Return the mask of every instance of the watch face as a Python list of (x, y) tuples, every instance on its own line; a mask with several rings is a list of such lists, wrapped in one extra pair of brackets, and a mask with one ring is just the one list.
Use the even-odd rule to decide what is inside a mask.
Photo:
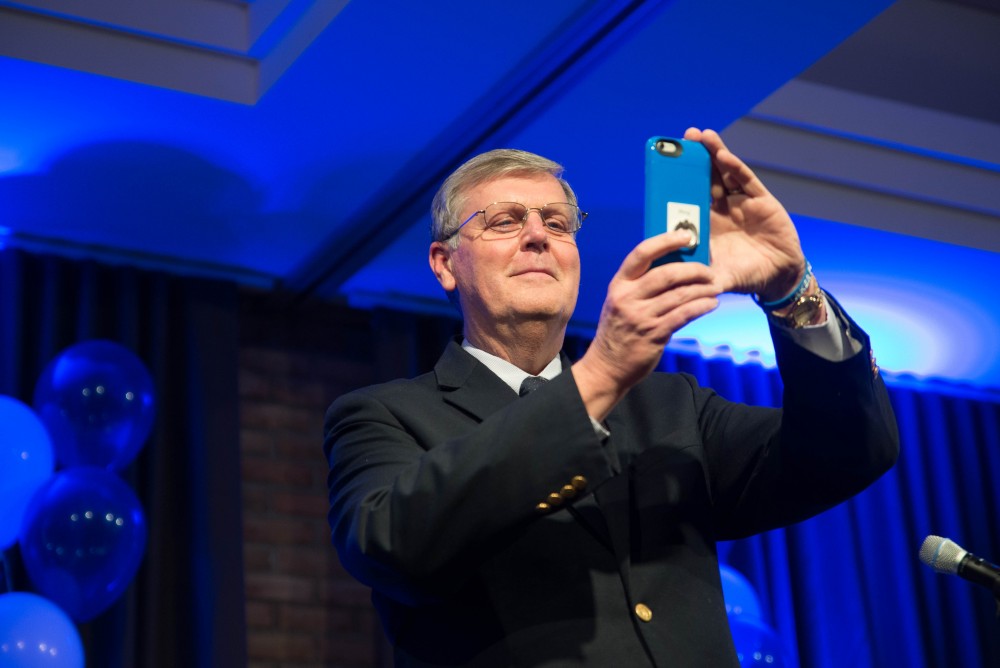
[(797, 302), (787, 317), (789, 325), (794, 328), (801, 328), (809, 324), (815, 317), (819, 311), (823, 303), (821, 294), (805, 296)]

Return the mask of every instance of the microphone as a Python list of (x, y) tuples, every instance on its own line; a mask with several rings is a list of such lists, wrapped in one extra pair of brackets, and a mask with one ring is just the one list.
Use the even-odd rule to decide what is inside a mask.
[(970, 553), (949, 539), (931, 535), (924, 540), (919, 552), (920, 561), (940, 573), (956, 575), (964, 579), (991, 590), (1000, 601), (1000, 567)]

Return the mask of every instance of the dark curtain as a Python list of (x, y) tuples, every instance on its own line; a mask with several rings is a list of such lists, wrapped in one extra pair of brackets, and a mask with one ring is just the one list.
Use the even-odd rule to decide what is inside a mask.
[[(938, 574), (919, 562), (918, 549), (927, 535), (947, 536), (971, 552), (995, 561), (1000, 557), (1000, 392), (985, 392), (941, 383), (889, 378), (887, 382), (901, 434), (901, 457), (896, 467), (862, 494), (815, 518), (792, 527), (720, 546), (722, 560), (748, 577), (761, 597), (767, 622), (784, 642), (791, 664), (810, 668), (951, 667), (1000, 667), (1000, 620), (992, 593), (955, 577)], [(728, 399), (754, 404), (780, 405), (781, 385), (779, 373), (754, 364), (737, 365), (725, 358), (712, 359), (667, 352), (661, 368), (691, 372)]]
[[(143, 505), (149, 532), (144, 560), (128, 591), (108, 610), (79, 628), (90, 667), (246, 666), (242, 546), (237, 378), (238, 370), (238, 288), (229, 282), (184, 277), (38, 255), (8, 248), (0, 251), (0, 392), (31, 404), (35, 382), (45, 365), (66, 347), (87, 339), (107, 339), (121, 344), (140, 356), (155, 382), (156, 419), (152, 436), (134, 462), (122, 474)], [(15, 590), (32, 591), (15, 546), (3, 556)]]
[[(124, 476), (142, 501), (151, 530), (144, 564), (128, 592), (111, 610), (81, 628), (91, 666), (243, 666), (246, 662), (242, 575), (237, 408), (237, 289), (230, 284), (36, 256), (8, 249), (0, 252), (0, 392), (30, 402), (34, 383), (43, 366), (64, 347), (88, 338), (107, 338), (128, 346), (146, 362), (156, 383), (158, 412), (153, 438)], [(888, 381), (903, 440), (899, 465), (865, 492), (832, 510), (796, 526), (719, 547), (724, 561), (750, 578), (762, 600), (766, 622), (776, 630), (792, 665), (806, 668), (1000, 666), (1000, 625), (991, 593), (955, 577), (938, 575), (918, 562), (917, 549), (929, 533), (949, 537), (972, 552), (997, 561), (1000, 546), (1000, 392), (977, 392), (961, 387), (899, 378)], [(413, 375), (431, 368), (456, 321), (384, 311), (374, 314), (372, 332), (381, 348), (379, 376)], [(764, 405), (780, 404), (781, 383), (778, 373), (755, 364), (736, 365), (723, 354), (712, 357), (667, 351), (660, 368), (691, 373), (729, 399)], [(25, 589), (14, 548), (5, 555), (19, 589)], [(569, 355), (579, 357), (589, 341), (573, 336), (566, 342)]]

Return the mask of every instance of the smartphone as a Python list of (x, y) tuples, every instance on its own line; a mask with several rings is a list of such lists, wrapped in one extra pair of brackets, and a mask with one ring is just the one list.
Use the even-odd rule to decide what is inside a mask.
[(645, 238), (682, 228), (691, 232), (693, 244), (654, 261), (654, 266), (668, 262), (689, 261), (710, 264), (710, 229), (709, 224), (711, 197), (711, 157), (700, 142), (656, 136), (647, 140), (645, 160)]

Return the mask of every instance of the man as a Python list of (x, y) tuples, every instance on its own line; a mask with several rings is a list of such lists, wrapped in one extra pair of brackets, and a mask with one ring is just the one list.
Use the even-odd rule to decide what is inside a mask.
[[(336, 400), (327, 413), (324, 448), (328, 457), (332, 539), (347, 570), (369, 587), (400, 666), (738, 666), (724, 608), (715, 543), (802, 521), (858, 492), (891, 467), (898, 453), (898, 433), (864, 333), (821, 291), (804, 256), (790, 217), (749, 168), (727, 149), (717, 133), (691, 128), (684, 137), (704, 144), (713, 158), (712, 264), (674, 263), (649, 268), (655, 259), (688, 244), (688, 234), (679, 230), (643, 241), (625, 258), (609, 287), (594, 341), (578, 362), (559, 355), (577, 297), (580, 271), (575, 235), (583, 218), (557, 164), (519, 151), (495, 151), (473, 158), (447, 179), (435, 199), (430, 268), (464, 313), (464, 337), (449, 346), (432, 373), (356, 391)], [(783, 410), (732, 404), (684, 374), (653, 373), (666, 344), (677, 329), (714, 309), (721, 292), (752, 293), (768, 313), (785, 390)], [(530, 375), (550, 380), (519, 399), (517, 391)]]

